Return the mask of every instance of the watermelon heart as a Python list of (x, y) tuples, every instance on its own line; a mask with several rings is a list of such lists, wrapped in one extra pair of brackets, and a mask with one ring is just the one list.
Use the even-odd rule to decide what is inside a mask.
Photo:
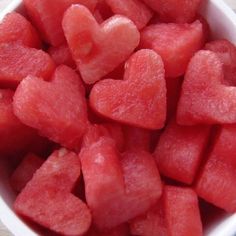
[(177, 118), (178, 123), (184, 125), (192, 125), (201, 123), (204, 124), (211, 124), (234, 123), (236, 122), (236, 88), (228, 86), (223, 84), (224, 78), (223, 64), (218, 56), (214, 52), (202, 50), (195, 54), (195, 55), (191, 60), (184, 79), (181, 95), (178, 105)]
[[(72, 5), (65, 13), (62, 24), (67, 41), (78, 68), (85, 83), (91, 84), (99, 80), (117, 67), (121, 63), (126, 60), (138, 45), (140, 37), (139, 31), (132, 21), (125, 17), (117, 15), (108, 19), (108, 20), (99, 25), (90, 11), (86, 7), (79, 5)], [(78, 22), (84, 22), (82, 23), (78, 24)]]
[(126, 70), (124, 76), (124, 80), (115, 80), (109, 79), (103, 80), (94, 85), (90, 95), (90, 105), (95, 111), (104, 116), (113, 120), (139, 127), (150, 129), (158, 129), (163, 128), (166, 117), (166, 87), (164, 75), (164, 66), (161, 57), (152, 50), (145, 49), (137, 52), (130, 58), (126, 65)]

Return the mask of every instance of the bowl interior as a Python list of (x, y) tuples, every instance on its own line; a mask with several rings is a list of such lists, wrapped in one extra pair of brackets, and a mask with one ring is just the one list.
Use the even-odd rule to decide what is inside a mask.
[[(11, 187), (9, 181), (9, 177), (12, 173), (12, 169), (7, 158), (0, 158), (0, 218), (2, 221), (10, 230), (14, 235), (19, 236), (25, 235), (30, 236), (34, 236), (38, 235), (37, 230), (30, 227), (21, 220), (12, 210), (12, 205), (16, 196)], [(226, 38), (232, 42), (236, 45), (236, 14), (221, 0), (207, 0), (201, 7), (201, 13), (208, 21), (211, 27), (212, 31), (212, 35), (214, 39), (222, 38)], [(235, 235), (236, 223), (236, 214), (230, 216), (225, 214), (225, 215), (220, 217), (216, 222), (214, 222), (206, 228), (205, 235), (218, 236), (226, 235), (228, 236)], [(21, 0), (16, 0), (0, 13), (0, 20), (9, 12), (15, 10), (21, 13), (25, 13), (21, 3)]]

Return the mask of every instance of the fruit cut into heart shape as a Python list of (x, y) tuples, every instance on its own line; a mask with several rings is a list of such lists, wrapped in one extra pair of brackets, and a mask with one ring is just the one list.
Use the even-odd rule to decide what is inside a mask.
[(166, 119), (166, 86), (164, 74), (164, 66), (161, 57), (152, 50), (144, 49), (135, 53), (128, 61), (125, 66), (124, 80), (118, 80), (106, 79), (101, 81), (94, 85), (90, 95), (90, 105), (99, 114), (116, 121), (143, 128), (152, 129), (159, 129), (163, 127)]
[[(79, 5), (72, 5), (65, 13), (62, 24), (68, 44), (78, 68), (85, 83), (92, 84), (99, 80), (113, 70), (129, 57), (129, 56), (139, 44), (140, 34), (137, 28), (133, 22), (124, 16), (116, 15), (107, 20), (100, 25), (98, 23), (90, 11), (86, 7)], [(79, 24), (78, 22), (84, 22)]]
[(213, 124), (236, 123), (236, 88), (229, 86), (223, 84), (224, 78), (223, 64), (218, 56), (214, 52), (202, 50), (195, 54), (195, 55), (191, 60), (184, 79), (181, 95), (178, 105), (177, 118), (177, 122), (182, 125), (207, 124)]

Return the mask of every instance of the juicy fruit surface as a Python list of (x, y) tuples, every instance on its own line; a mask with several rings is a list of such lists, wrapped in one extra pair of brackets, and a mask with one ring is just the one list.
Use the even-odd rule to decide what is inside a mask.
[(43, 79), (29, 76), (23, 80), (18, 87), (14, 97), (14, 112), (19, 119), (24, 123), (39, 130), (41, 134), (56, 142), (57, 142), (66, 147), (74, 149), (78, 149), (83, 135), (86, 129), (87, 123), (87, 112), (84, 87), (78, 75), (71, 69), (65, 66), (61, 66), (56, 69), (51, 81), (44, 81)]
[[(7, 87), (16, 87), (22, 79), (23, 80), (27, 75), (38, 76), (47, 79), (51, 76), (55, 68), (54, 63), (48, 54), (41, 50), (26, 47), (22, 45), (15, 42), (10, 43), (4, 43), (0, 44), (0, 85)], [(34, 58), (34, 60), (31, 59)]]
[[(96, 21), (94, 17), (88, 9), (81, 5), (73, 5), (65, 13), (62, 23), (66, 38), (74, 59), (85, 83), (91, 84), (99, 80), (117, 67), (121, 63), (126, 60), (129, 56), (139, 44), (140, 34), (133, 22), (125, 17), (116, 15), (108, 19), (100, 25)], [(83, 24), (77, 24), (77, 22), (83, 22)]]
[(124, 76), (124, 80), (119, 80), (105, 79), (95, 84), (92, 89), (90, 96), (90, 104), (93, 109), (100, 114), (113, 120), (132, 125), (149, 129), (158, 129), (163, 128), (166, 117), (166, 90), (163, 65), (161, 57), (152, 50), (140, 50), (131, 56), (126, 65), (126, 68)]
[(159, 1), (153, 0), (143, 0), (146, 4), (152, 8), (158, 13), (161, 20), (165, 22), (184, 23), (189, 23), (193, 22), (196, 18), (197, 12), (199, 7), (202, 0), (157, 0)]
[(39, 37), (36, 31), (31, 24), (26, 18), (19, 14), (15, 12), (13, 12), (6, 15), (0, 25), (0, 43), (5, 43), (14, 42), (16, 41), (25, 45), (25, 46), (39, 48), (41, 44)]
[(152, 16), (152, 13), (150, 9), (148, 9), (146, 5), (139, 0), (106, 0), (106, 2), (111, 8), (114, 13), (126, 16), (134, 22), (138, 29), (141, 29), (147, 25)]
[(177, 24), (171, 23), (167, 24), (163, 23), (152, 25), (145, 28), (141, 33), (140, 48), (148, 48), (152, 49), (158, 53), (162, 57), (165, 67), (166, 77), (177, 77), (183, 75), (190, 60), (194, 53), (198, 51), (203, 45), (203, 41), (204, 39), (202, 25), (199, 21), (195, 21), (194, 23), (190, 24)]
[(182, 235), (200, 236), (203, 235), (202, 230), (202, 226), (199, 209), (198, 204), (198, 199), (196, 193), (192, 189), (188, 188), (177, 187), (171, 186), (165, 186), (163, 195), (164, 201), (165, 215), (167, 227), (167, 235), (175, 236)]
[(178, 103), (177, 122), (182, 125), (207, 124), (211, 124), (236, 123), (236, 88), (225, 85), (222, 83), (224, 76), (223, 65), (218, 56), (214, 52), (202, 50), (195, 54), (195, 55), (190, 62), (184, 79), (180, 99)]
[(26, 6), (27, 13), (30, 17), (33, 22), (37, 27), (45, 41), (49, 43), (54, 46), (58, 46), (64, 42), (65, 42), (65, 39), (62, 28), (61, 23), (63, 15), (67, 8), (73, 4), (83, 4), (93, 10), (96, 4), (97, 0), (56, 0), (58, 1), (52, 0), (23, 0), (25, 8)]
[(236, 141), (235, 143), (236, 128), (235, 124), (231, 125), (224, 125), (221, 129), (209, 158), (202, 170), (197, 182), (196, 190), (199, 196), (219, 207), (224, 209), (229, 212), (233, 212), (236, 210), (236, 206), (235, 202), (236, 192), (234, 187), (236, 182), (236, 173), (235, 171), (236, 163), (234, 154), (236, 150)]
[(236, 49), (235, 45), (234, 45), (227, 40), (217, 40), (210, 42), (205, 45), (205, 49), (208, 50), (215, 52), (223, 63), (224, 75), (224, 80), (223, 82), (227, 85), (231, 86), (235, 86), (236, 84)]
[(23, 160), (14, 172), (11, 177), (11, 184), (13, 188), (16, 192), (21, 192), (22, 190), (26, 185), (32, 178), (37, 169), (39, 169), (42, 164), (43, 164), (44, 160), (41, 158), (33, 154), (29, 154), (25, 156)]
[(156, 159), (160, 172), (165, 176), (172, 178), (176, 180), (187, 184), (191, 184), (197, 172), (201, 162), (203, 158), (203, 152), (206, 147), (209, 136), (210, 127), (204, 126), (180, 126), (176, 124), (175, 120), (172, 120), (168, 125), (164, 131), (161, 136), (154, 155)]
[[(125, 152), (121, 157), (117, 151), (114, 142), (109, 138), (103, 136), (99, 138), (95, 142), (92, 138), (90, 145), (84, 146), (81, 151), (80, 155), (85, 183), (86, 197), (89, 207), (92, 209), (95, 225), (101, 229), (112, 228), (144, 212), (157, 201), (161, 194), (161, 184), (159, 175), (153, 159), (151, 155), (144, 151), (138, 152), (133, 151)], [(148, 182), (148, 186), (145, 184)]]

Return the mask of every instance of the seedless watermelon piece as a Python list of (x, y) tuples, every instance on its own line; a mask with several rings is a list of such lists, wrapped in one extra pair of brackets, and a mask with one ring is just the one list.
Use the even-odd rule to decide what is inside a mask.
[(25, 46), (15, 42), (11, 43), (1, 43), (0, 46), (0, 85), (8, 87), (16, 87), (22, 79), (29, 75), (38, 76), (47, 79), (51, 76), (55, 68), (54, 62), (53, 61), (48, 54), (41, 50), (25, 47)]
[(216, 53), (202, 50), (195, 54), (195, 55), (191, 60), (188, 66), (187, 72), (186, 72), (182, 88), (180, 99), (178, 103), (177, 118), (177, 122), (182, 125), (207, 124), (211, 124), (236, 123), (236, 88), (222, 84), (224, 77), (223, 65)]
[(164, 66), (161, 57), (152, 50), (144, 49), (145, 50), (140, 50), (131, 56), (126, 65), (126, 70), (124, 76), (124, 80), (116, 80), (108, 79), (100, 81), (94, 85), (90, 94), (90, 104), (93, 109), (101, 115), (119, 122), (143, 128), (152, 129), (159, 129), (163, 127), (166, 119), (166, 88), (164, 74)]
[(66, 147), (75, 149), (79, 148), (80, 143), (87, 126), (88, 121), (87, 118), (87, 107), (84, 88), (78, 75), (73, 70), (66, 66), (59, 66), (56, 70), (51, 81), (47, 82), (40, 78), (29, 76), (22, 81), (18, 87), (14, 96), (14, 112), (19, 119), (24, 123), (39, 130), (42, 135), (47, 137), (53, 141), (61, 144)]
[(21, 43), (25, 45), (25, 46), (38, 48), (42, 45), (41, 44), (39, 37), (36, 31), (31, 24), (26, 18), (19, 14), (15, 12), (13, 12), (6, 15), (0, 24), (0, 43), (7, 43), (16, 41)]
[(162, 188), (159, 174), (153, 158), (149, 153), (143, 151), (135, 152), (127, 152), (120, 156), (115, 147), (114, 141), (109, 138), (102, 136), (92, 143), (85, 142), (90, 145), (83, 146), (80, 155), (82, 165), (82, 169), (85, 182), (86, 198), (87, 202), (93, 213), (94, 224), (100, 229), (109, 229), (117, 226), (148, 210), (157, 201), (161, 194)]
[(224, 125), (221, 129), (217, 136), (213, 149), (210, 155), (209, 159), (203, 169), (197, 181), (196, 190), (200, 197), (204, 198), (207, 201), (227, 211), (232, 212), (236, 211), (235, 197), (236, 199), (236, 192), (234, 187), (236, 182), (236, 172), (235, 170), (236, 166), (236, 162), (234, 154), (236, 150), (236, 144), (235, 140), (236, 130), (236, 125), (234, 124), (232, 125)]
[[(99, 80), (117, 67), (120, 63), (124, 62), (139, 44), (140, 34), (137, 28), (131, 20), (123, 16), (115, 15), (99, 25), (90, 11), (85, 7), (81, 5), (73, 5), (65, 13), (62, 24), (67, 41), (75, 61), (83, 79), (87, 84), (91, 84)], [(83, 24), (78, 24), (78, 22), (83, 22)]]
[(188, 184), (192, 183), (197, 173), (199, 167), (202, 160), (204, 151), (206, 147), (209, 135), (210, 127), (206, 126), (181, 126), (176, 124), (175, 120), (172, 119), (162, 134), (159, 141), (155, 151), (155, 157), (160, 171), (163, 175), (178, 181)]
[(167, 236), (167, 229), (165, 219), (164, 208), (163, 203), (164, 205), (163, 198), (161, 198), (156, 204), (156, 205), (148, 210), (145, 214), (135, 218), (131, 222), (130, 226), (132, 235), (145, 236), (156, 236), (154, 235), (163, 236)]
[(224, 75), (224, 82), (226, 85), (235, 86), (236, 84), (236, 47), (232, 43), (227, 40), (216, 40), (211, 42), (210, 42), (205, 45), (205, 49), (208, 50), (215, 52), (223, 63)]
[(194, 53), (198, 51), (203, 46), (204, 38), (202, 25), (199, 20), (191, 24), (176, 24), (172, 23), (168, 24), (163, 23), (147, 26), (141, 33), (140, 48), (150, 48), (156, 51), (162, 57), (165, 67), (166, 77), (177, 77), (183, 75), (190, 60)]
[(54, 152), (35, 174), (32, 179), (18, 196), (14, 204), (14, 207), (17, 213), (28, 218), (37, 223), (51, 230), (61, 234), (75, 236), (82, 235), (89, 230), (91, 222), (91, 214), (85, 203), (70, 193), (80, 175), (80, 161), (77, 155), (73, 152), (69, 152), (65, 149), (61, 149)]
[(106, 2), (106, 0), (98, 0), (98, 2), (95, 9), (94, 14), (94, 16), (98, 23), (101, 23), (107, 19), (113, 16), (113, 13), (111, 9)]
[(146, 151), (150, 151), (151, 134), (150, 130), (143, 129), (129, 126), (124, 126), (123, 131), (124, 129), (125, 145), (125, 149), (128, 150), (134, 150), (141, 149)]
[(37, 169), (39, 169), (42, 164), (43, 164), (44, 160), (36, 155), (35, 155), (31, 153), (27, 155), (26, 155), (23, 160), (19, 165), (14, 171), (11, 177), (11, 184), (13, 188), (16, 192), (21, 192), (22, 190), (26, 185), (32, 178)]
[(12, 106), (14, 91), (8, 90), (0, 89), (0, 152), (1, 156), (8, 154), (17, 154), (28, 149), (33, 140), (37, 137), (37, 133), (31, 128), (26, 126), (20, 122), (18, 118), (14, 115), (13, 110), (13, 106)]
[(58, 66), (63, 64), (71, 67), (74, 68), (76, 67), (75, 63), (72, 57), (71, 53), (67, 44), (63, 44), (57, 47), (50, 47), (48, 51), (48, 52), (54, 61), (57, 66), (58, 64)]
[(146, 4), (155, 10), (159, 15), (161, 20), (166, 22), (181, 23), (189, 23), (193, 22), (196, 18), (197, 12), (202, 1), (203, 0), (190, 0), (192, 1), (186, 0), (157, 0), (143, 0)]
[(52, 0), (23, 0), (27, 13), (30, 17), (32, 21), (37, 28), (40, 32), (45, 41), (49, 43), (54, 46), (58, 46), (65, 42), (65, 38), (63, 32), (61, 24), (63, 15), (67, 8), (74, 4), (83, 4), (91, 10), (95, 8), (97, 0), (56, 0), (58, 1)]
[(203, 236), (202, 228), (202, 224), (199, 211), (198, 200), (196, 193), (192, 189), (188, 188), (177, 187), (171, 186), (166, 186), (164, 189), (163, 200), (164, 198), (164, 203), (165, 215), (167, 226), (167, 235), (174, 236), (184, 235), (199, 236)]
[(117, 14), (123, 15), (127, 17), (133, 21), (139, 30), (140, 29), (141, 29), (147, 25), (152, 16), (152, 11), (143, 3), (139, 0), (106, 0), (106, 2), (111, 8), (114, 13)]

